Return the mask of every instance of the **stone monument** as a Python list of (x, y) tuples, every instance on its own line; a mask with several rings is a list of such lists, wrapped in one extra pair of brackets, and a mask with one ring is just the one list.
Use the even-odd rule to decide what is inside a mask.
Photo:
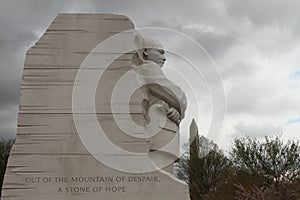
[(41, 38), (27, 53), (24, 67), (18, 120), (17, 137), (9, 158), (2, 191), (2, 200), (62, 200), (109, 199), (135, 200), (190, 199), (187, 185), (173, 176), (173, 164), (178, 157), (179, 151), (178, 127), (186, 109), (186, 99), (182, 90), (166, 78), (161, 69), (166, 59), (162, 45), (157, 41), (145, 38), (135, 31), (133, 23), (125, 16), (106, 14), (59, 14)]

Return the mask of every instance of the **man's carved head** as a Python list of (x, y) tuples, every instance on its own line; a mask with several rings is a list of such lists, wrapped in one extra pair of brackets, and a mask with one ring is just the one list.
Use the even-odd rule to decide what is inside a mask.
[(156, 63), (161, 67), (163, 66), (166, 59), (164, 55), (165, 52), (163, 47), (159, 41), (152, 39), (144, 39), (143, 42), (142, 47), (143, 45), (143, 58), (144, 60), (148, 60), (152, 61)]

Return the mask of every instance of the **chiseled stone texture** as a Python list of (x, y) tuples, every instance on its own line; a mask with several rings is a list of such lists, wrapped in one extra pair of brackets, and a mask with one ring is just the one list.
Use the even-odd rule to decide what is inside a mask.
[[(169, 174), (161, 171), (139, 174), (132, 174), (117, 171), (106, 166), (91, 156), (82, 143), (75, 127), (72, 112), (72, 94), (73, 86), (78, 69), (85, 58), (96, 45), (112, 35), (134, 28), (133, 23), (125, 16), (106, 14), (59, 14), (41, 38), (27, 53), (23, 72), (17, 133), (17, 138), (10, 155), (4, 181), (1, 200), (78, 200), (107, 199), (138, 200), (189, 199), (188, 186)], [(99, 84), (100, 91), (96, 93), (96, 115), (102, 127), (110, 133), (108, 136), (110, 140), (123, 149), (134, 152), (147, 152), (147, 142), (143, 139), (137, 139), (122, 133), (114, 123), (110, 103), (111, 94), (114, 83), (127, 71), (131, 68), (131, 53), (122, 55), (109, 66)], [(138, 90), (130, 105), (131, 118), (137, 123), (144, 124), (143, 109), (140, 103), (142, 97)], [(88, 123), (91, 117), (89, 112), (82, 114), (82, 119)]]

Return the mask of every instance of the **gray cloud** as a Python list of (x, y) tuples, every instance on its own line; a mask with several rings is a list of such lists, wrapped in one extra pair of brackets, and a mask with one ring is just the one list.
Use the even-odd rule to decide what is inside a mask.
[[(287, 116), (291, 113), (296, 112), (299, 108), (298, 104), (299, 98), (294, 96), (289, 95), (285, 89), (281, 88), (279, 84), (269, 80), (263, 80), (263, 84), (257, 77), (261, 69), (257, 66), (249, 66), (248, 69), (244, 69), (240, 68), (241, 72), (234, 70), (235, 75), (230, 73), (231, 78), (227, 77), (226, 79), (227, 83), (226, 91), (227, 95), (227, 114), (245, 114), (255, 116), (263, 116), (282, 117)], [(236, 75), (239, 73), (243, 73), (242, 75)], [(244, 73), (244, 72), (250, 71), (250, 73)]]
[(227, 81), (231, 81), (236, 78), (241, 78), (250, 77), (254, 75), (255, 71), (257, 71), (257, 68), (247, 64), (242, 61), (237, 61), (235, 64), (231, 65), (226, 68), (222, 68), (221, 72), (223, 80)]
[(238, 44), (238, 36), (234, 33), (221, 33), (207, 32), (204, 32), (200, 33), (194, 33), (196, 40), (200, 42), (203, 46), (214, 58), (218, 56), (222, 55), (226, 53), (228, 49), (237, 44)]
[(25, 51), (28, 47), (28, 44), (32, 43), (32, 41), (36, 39), (36, 35), (32, 33), (22, 33), (16, 34), (5, 39), (5, 35), (0, 35), (0, 60), (2, 61), (0, 64), (0, 72), (1, 76), (0, 83), (0, 108), (9, 104), (17, 104), (19, 97), (19, 90), (21, 78), (22, 70), (24, 63)]
[[(233, 30), (228, 30), (226, 19), (226, 12), (223, 11), (221, 2), (206, 1), (202, 0), (198, 1), (192, 1), (188, 3), (176, 0), (168, 0), (154, 3), (149, 1), (136, 1), (136, 0), (120, 1), (114, 0), (107, 2), (91, 0), (89, 2), (93, 11), (98, 12), (112, 12), (118, 14), (124, 14), (131, 18), (136, 26), (137, 27), (160, 27), (173, 29), (185, 33), (198, 41), (214, 58), (225, 54), (226, 51), (234, 45), (239, 43), (238, 33)], [(89, 9), (87, 7), (84, 11)]]
[(249, 124), (240, 123), (236, 124), (231, 135), (234, 138), (248, 136), (252, 138), (261, 138), (267, 136), (273, 136), (275, 135), (280, 136), (282, 133), (283, 128), (277, 125), (269, 124), (271, 123), (259, 124)]
[(224, 0), (224, 6), (229, 14), (238, 18), (248, 20), (252, 25), (261, 27), (266, 26), (272, 26), (287, 27), (291, 28), (291, 26), (295, 25), (299, 21), (300, 15), (299, 10), (300, 2), (296, 0), (281, 1), (277, 0), (263, 0), (265, 1), (257, 0), (248, 1), (232, 0)]
[(219, 8), (221, 4), (217, 2), (201, 0), (193, 0), (188, 3), (179, 0), (151, 1), (147, 1), (129, 0), (125, 1), (113, 0), (107, 1), (89, 0), (88, 2), (92, 5), (91, 8), (96, 12), (110, 12), (118, 14), (125, 14), (131, 18), (137, 26), (144, 26), (151, 21), (164, 21), (171, 19), (181, 20), (181, 24), (195, 23), (200, 23), (205, 22), (209, 24), (219, 23), (219, 20), (222, 19), (223, 12), (221, 12)]
[[(178, 21), (176, 20), (172, 20), (170, 21), (153, 21), (146, 25), (146, 26), (153, 27), (158, 27), (174, 29), (175, 30), (186, 34), (196, 40), (214, 59), (225, 54), (227, 51), (229, 49), (235, 45), (239, 44), (239, 38), (237, 34), (238, 33), (230, 32), (226, 32), (226, 33), (219, 31), (214, 30), (210, 30), (209, 27), (205, 27), (205, 26), (200, 24), (196, 27), (190, 26), (192, 27), (185, 26)], [(183, 45), (185, 44), (181, 44), (179, 48), (184, 48), (188, 49), (190, 47)]]
[(17, 115), (18, 106), (12, 105), (8, 105), (3, 108), (1, 108), (0, 113), (0, 138), (9, 139), (14, 138), (16, 134)]

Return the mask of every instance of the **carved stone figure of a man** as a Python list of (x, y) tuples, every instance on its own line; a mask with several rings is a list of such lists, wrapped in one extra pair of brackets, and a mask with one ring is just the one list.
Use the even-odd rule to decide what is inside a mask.
[(142, 44), (142, 48), (139, 53), (140, 53), (139, 57), (140, 59), (138, 64), (134, 69), (141, 78), (149, 91), (148, 98), (149, 96), (149, 103), (151, 104), (158, 100), (159, 100), (166, 105), (167, 113), (168, 118), (174, 122), (178, 125), (184, 117), (185, 112), (187, 104), (186, 97), (184, 93), (181, 88), (177, 86), (169, 80), (161, 69), (166, 61), (164, 49), (160, 42), (156, 40), (150, 39), (143, 39)]
[[(157, 126), (161, 131), (150, 139), (150, 152), (153, 152), (153, 158), (155, 162), (160, 162), (158, 160), (169, 159), (174, 161), (179, 154), (179, 146), (178, 127), (184, 116), (187, 104), (186, 96), (185, 95), (181, 88), (176, 85), (167, 78), (161, 68), (162, 68), (166, 60), (164, 53), (165, 53), (163, 46), (157, 40), (141, 38), (140, 40), (141, 46), (137, 53), (133, 58), (133, 65), (138, 80), (144, 89), (144, 99), (145, 117), (149, 123), (153, 123), (157, 122)], [(172, 174), (173, 166), (173, 161), (167, 170)], [(162, 148), (173, 141), (174, 143), (169, 145), (171, 149), (164, 149)], [(167, 116), (167, 120), (162, 122), (163, 117), (160, 116)], [(153, 109), (155, 114), (151, 113), (151, 109)]]

